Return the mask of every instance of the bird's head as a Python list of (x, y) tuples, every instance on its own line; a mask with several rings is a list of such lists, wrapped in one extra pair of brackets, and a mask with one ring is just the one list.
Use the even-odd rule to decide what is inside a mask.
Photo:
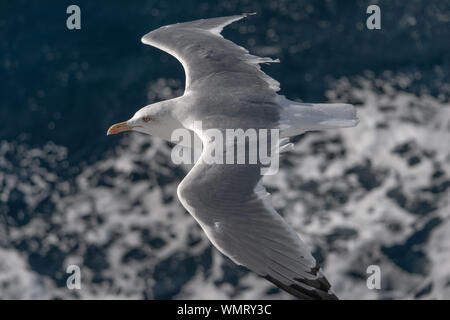
[(158, 136), (166, 140), (166, 136), (171, 134), (171, 123), (173, 122), (171, 118), (170, 108), (166, 102), (159, 102), (144, 107), (137, 111), (132, 118), (126, 121), (115, 124), (110, 127), (107, 132), (107, 135), (111, 135), (129, 131), (135, 131), (151, 135)]

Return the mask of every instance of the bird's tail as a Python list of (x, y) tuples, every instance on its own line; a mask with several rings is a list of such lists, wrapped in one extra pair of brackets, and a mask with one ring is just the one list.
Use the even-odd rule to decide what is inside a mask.
[(311, 131), (349, 127), (356, 126), (359, 122), (356, 115), (356, 111), (353, 105), (349, 104), (336, 103), (326, 104), (300, 103), (289, 100), (279, 95), (278, 102), (282, 109), (280, 122), (281, 134), (284, 137), (292, 137), (303, 133), (307, 131)]

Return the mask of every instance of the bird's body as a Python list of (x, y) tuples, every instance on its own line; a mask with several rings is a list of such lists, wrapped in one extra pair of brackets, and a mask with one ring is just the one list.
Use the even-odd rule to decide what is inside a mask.
[[(133, 130), (155, 135), (170, 141), (174, 130), (187, 129), (201, 139), (203, 146), (203, 154), (178, 187), (178, 197), (183, 205), (197, 221), (216, 248), (236, 263), (247, 267), (297, 297), (309, 299), (337, 299), (309, 250), (296, 233), (273, 208), (270, 198), (261, 181), (262, 163), (233, 163), (214, 164), (203, 161), (207, 154), (217, 147), (218, 142), (205, 135), (205, 130), (212, 129), (222, 132), (231, 129), (277, 129), (282, 138), (298, 135), (306, 131), (355, 126), (357, 121), (353, 106), (344, 104), (304, 104), (291, 101), (277, 94), (280, 84), (260, 70), (259, 63), (279, 62), (268, 58), (263, 58), (251, 55), (247, 50), (223, 38), (220, 34), (223, 27), (246, 16), (245, 15), (191, 21), (163, 27), (149, 33), (142, 38), (142, 42), (164, 50), (180, 60), (186, 72), (186, 86), (184, 95), (175, 99), (164, 101), (142, 108), (130, 120), (111, 127), (108, 133), (117, 133), (122, 131)], [(269, 141), (269, 151), (274, 149), (274, 141)], [(195, 125), (200, 121), (202, 125), (202, 131)], [(275, 143), (285, 145), (285, 139)], [(231, 156), (236, 161), (236, 153)]]

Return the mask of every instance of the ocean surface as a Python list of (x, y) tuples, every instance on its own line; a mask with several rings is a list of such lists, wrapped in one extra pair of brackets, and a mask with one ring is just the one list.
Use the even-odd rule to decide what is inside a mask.
[[(250, 12), (258, 13), (226, 28), (222, 34), (257, 55), (279, 58), (281, 63), (261, 67), (281, 84), (281, 94), (298, 101), (354, 103), (361, 123), (356, 128), (308, 133), (295, 139), (295, 150), (283, 157), (279, 175), (265, 177), (275, 207), (308, 244), (340, 299), (450, 299), (450, 1), (334, 1), (180, 1), (20, 1), (0, 0), (0, 299), (193, 299), (292, 299), (268, 282), (234, 263), (214, 249), (192, 217), (183, 209), (176, 196), (176, 188), (189, 168), (173, 165), (170, 158), (171, 145), (156, 138), (135, 133), (106, 137), (109, 125), (129, 119), (141, 106), (183, 94), (185, 73), (176, 59), (139, 41), (142, 35), (160, 26), (190, 20)], [(381, 7), (381, 30), (366, 29), (366, 7), (372, 3)], [(81, 7), (81, 30), (66, 29), (66, 8), (73, 3)], [(68, 290), (66, 267), (74, 264), (80, 266), (82, 290)], [(367, 266), (378, 265), (381, 271), (381, 290), (367, 289)]]

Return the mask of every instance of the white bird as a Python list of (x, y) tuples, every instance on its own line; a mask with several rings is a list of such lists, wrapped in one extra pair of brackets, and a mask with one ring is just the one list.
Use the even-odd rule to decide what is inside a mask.
[(204, 129), (218, 129), (222, 131), (229, 129), (280, 129), (282, 138), (296, 136), (306, 131), (356, 126), (358, 122), (354, 106), (347, 104), (308, 104), (291, 101), (278, 94), (279, 83), (261, 71), (259, 64), (279, 61), (252, 55), (245, 49), (222, 37), (221, 32), (224, 27), (247, 16), (243, 15), (205, 19), (165, 26), (146, 34), (142, 39), (143, 43), (153, 46), (169, 53), (181, 62), (186, 73), (185, 90), (183, 96), (142, 107), (130, 120), (110, 126), (107, 135), (131, 130), (153, 135), (169, 141), (174, 130), (182, 128), (192, 131), (203, 141), (203, 151), (199, 160), (178, 186), (177, 193), (182, 204), (197, 221), (215, 247), (237, 264), (245, 266), (296, 297), (307, 299), (337, 299), (324, 275), (307, 247), (297, 234), (273, 208), (270, 197), (261, 181), (261, 164), (208, 164), (201, 160), (215, 147), (215, 142), (194, 127), (194, 121), (201, 121)]

